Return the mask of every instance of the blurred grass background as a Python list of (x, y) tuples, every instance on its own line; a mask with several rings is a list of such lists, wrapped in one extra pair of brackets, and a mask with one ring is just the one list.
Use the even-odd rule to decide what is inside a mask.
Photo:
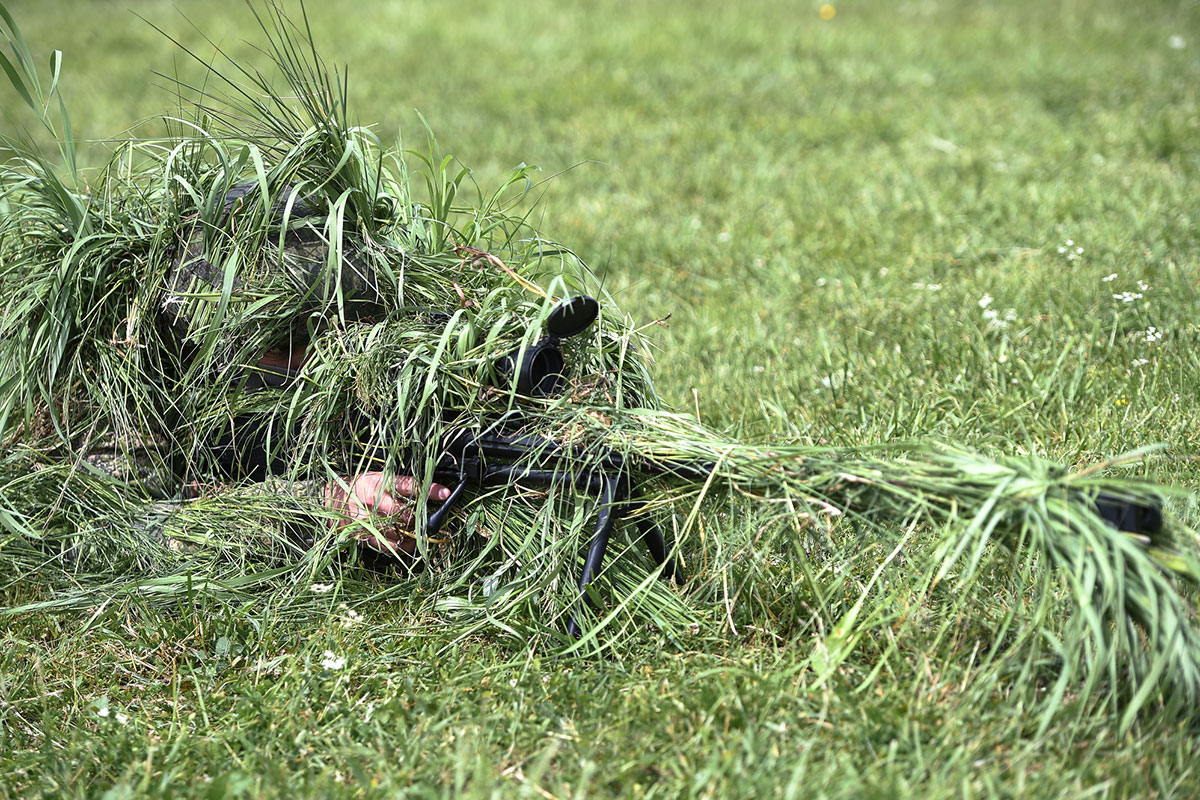
[[(1082, 465), (1153, 442), (1166, 449), (1138, 470), (1193, 490), (1200, 482), (1197, 279), (1200, 274), (1200, 6), (1190, 1), (836, 2), (831, 20), (812, 2), (397, 2), (309, 3), (316, 44), (329, 62), (348, 65), (353, 109), (385, 139), (424, 149), (417, 108), (485, 190), (518, 162), (538, 163), (548, 178), (538, 210), (543, 232), (578, 251), (637, 320), (670, 319), (656, 334), (659, 390), (672, 403), (745, 435), (850, 444), (933, 436), (996, 452), (1035, 452)], [(395, 633), (387, 638), (287, 621), (285, 610), (188, 609), (171, 619), (149, 620), (129, 609), (104, 609), (94, 621), (39, 617), (13, 623), (0, 656), (0, 712), (4, 794), (272, 796), (287, 791), (316, 796), (850, 796), (1188, 796), (1198, 792), (1196, 731), (1147, 726), (1121, 741), (1110, 719), (1089, 709), (1043, 733), (1001, 697), (982, 707), (956, 690), (966, 652), (944, 642), (908, 642), (903, 662), (913, 673), (813, 688), (797, 665), (807, 643), (723, 632), (718, 619), (689, 650), (650, 637), (611, 663), (550, 663), (482, 641), (451, 645), (436, 623), (390, 607)], [(142, 16), (206, 58), (212, 50), (188, 19), (245, 66), (266, 68), (246, 6), (227, 0), (13, 0), (7, 4), (37, 54), (65, 51), (64, 90), (78, 137), (114, 137), (173, 107), (163, 74), (200, 75)], [(31, 123), (13, 93), (0, 89), (0, 122), (9, 133)], [(344, 670), (321, 669), (325, 651), (350, 659)], [(1198, 508), (1181, 499), (1175, 509), (1195, 525)]]

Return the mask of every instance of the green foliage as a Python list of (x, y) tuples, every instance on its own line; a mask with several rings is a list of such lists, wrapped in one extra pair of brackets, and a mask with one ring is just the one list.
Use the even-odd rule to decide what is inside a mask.
[[(262, 17), (268, 52), (286, 65), (278, 75), (212, 20), (243, 93), (197, 78), (178, 87), (201, 111), (126, 146), (79, 189), (70, 159), (39, 156), (64, 130), (45, 113), (69, 79), (42, 96), (21, 76), (43, 131), (11, 142), (3, 205), (5, 427), (41, 450), (16, 447), (3, 462), (5, 606), (16, 608), (1, 655), (3, 732), (14, 794), (66, 794), (79, 771), (122, 794), (429, 794), (450, 793), (734, 795), (1188, 794), (1195, 789), (1196, 588), (1169, 575), (1194, 573), (1196, 502), (1188, 491), (1166, 493), (1177, 523), (1162, 541), (1144, 541), (1105, 529), (1083, 502), (1098, 489), (1139, 494), (1165, 483), (1195, 485), (1195, 231), (1184, 212), (1194, 184), (1195, 42), (1171, 50), (1168, 36), (1195, 28), (1188, 10), (1033, 4), (1003, 7), (929, 4), (844, 6), (830, 24), (794, 6), (572, 10), (536, 5), (525, 26), (483, 3), (447, 23), (431, 8), (364, 27), (309, 8), (319, 44), (357, 42), (354, 82), (325, 70), (278, 16)], [(316, 337), (307, 380), (277, 416), (302, 428), (296, 475), (339, 467), (346, 410), (395, 402), (385, 432), (419, 453), (448, 422), (530, 401), (476, 390), (493, 356), (531, 335), (548, 306), (496, 268), (487, 273), (454, 245), (484, 250), (552, 295), (597, 290), (598, 280), (546, 237), (572, 242), (620, 303), (577, 355), (581, 377), (623, 365), (625, 381), (575, 403), (535, 405), (550, 430), (629, 452), (721, 460), (713, 480), (659, 485), (654, 512), (670, 522), (693, 580), (680, 591), (661, 585), (631, 539), (602, 584), (608, 618), (579, 649), (605, 648), (605, 658), (554, 658), (592, 504), (564, 493), (488, 498), (471, 506), (452, 545), (430, 548), (424, 573), (370, 573), (338, 536), (298, 543), (286, 523), (316, 504), (251, 485), (201, 498), (159, 539), (137, 526), (161, 499), (89, 472), (73, 457), (88, 436), (158, 433), (202, 469), (204, 442), (238, 407), (209, 375), (231, 374), (290, 328), (295, 287), (221, 291), (193, 373), (157, 386), (143, 375), (187, 372), (155, 354), (154, 300), (173, 247), (195, 218), (211, 222), (227, 187), (256, 183), (249, 224), (229, 234), (210, 223), (207, 244), (238, 275), (274, 236), (267, 210), (286, 184), (317, 189), (330, 238), (392, 271), (387, 319), (356, 322), (335, 295), (305, 306)], [(483, 163), (472, 173), (437, 147), (401, 154), (383, 134), (417, 101), (450, 148)], [(103, 108), (67, 93), (79, 130), (118, 130), (160, 103), (125, 112), (100, 91)], [(660, 411), (632, 322), (672, 315), (671, 328), (656, 329), (657, 392), (709, 424)], [(531, 212), (531, 155), (553, 172), (592, 157)], [(105, 75), (129, 69), (129, 45), (86, 53)], [(421, 314), (463, 304), (447, 273), (474, 304), (431, 333)], [(873, 444), (933, 435), (988, 454), (947, 447)], [(1108, 461), (1150, 440), (1168, 444), (1145, 461)], [(384, 123), (379, 131), (353, 123), (348, 106)], [(89, 9), (49, 3), (87, 28)], [(26, 48), (8, 19), (19, 77)], [(205, 62), (211, 45), (173, 33)]]

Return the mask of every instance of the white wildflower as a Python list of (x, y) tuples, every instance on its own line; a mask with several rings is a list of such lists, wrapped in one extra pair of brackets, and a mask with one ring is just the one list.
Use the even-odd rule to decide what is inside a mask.
[(331, 651), (327, 650), (324, 654), (324, 657), (321, 662), (321, 666), (325, 669), (333, 671), (340, 670), (345, 666), (347, 660), (343, 657), (339, 657)]
[(1126, 303), (1131, 303), (1144, 297), (1143, 293), (1126, 291), (1112, 295), (1113, 299), (1119, 300)]
[(1118, 273), (1114, 272), (1102, 278), (1103, 282), (1109, 283), (1113, 281), (1118, 277)]
[(1143, 281), (1138, 279), (1137, 284), (1139, 291), (1144, 292), (1150, 289), (1150, 286)]
[(928, 284), (926, 288), (931, 292), (935, 292), (939, 291), (943, 288), (941, 284), (932, 283)]
[(114, 716), (115, 720), (121, 725), (127, 725), (129, 718), (125, 713), (117, 712)]
[(339, 622), (340, 626), (344, 628), (350, 628), (363, 622), (363, 618), (361, 614), (344, 604), (340, 607), (343, 613), (343, 617)]
[(1018, 319), (1015, 309), (1011, 308), (1005, 310), (1002, 315), (998, 309), (990, 308), (985, 308), (982, 313), (983, 318), (987, 321), (990, 330), (1002, 330)]
[(332, 590), (334, 584), (312, 583), (311, 588), (312, 592), (316, 594), (325, 594)]
[(1177, 50), (1185, 49), (1186, 44), (1185, 39), (1181, 35), (1175, 34), (1168, 38), (1168, 45), (1170, 49)]
[(820, 288), (825, 286), (827, 284), (827, 280), (823, 277), (816, 279), (816, 286)]
[(985, 309), (993, 302), (994, 298), (990, 294), (986, 293), (978, 300), (978, 304), (981, 309)]
[(1159, 341), (1163, 338), (1163, 332), (1158, 329), (1154, 326), (1151, 326), (1142, 334), (1146, 343), (1153, 343)]
[(96, 714), (100, 717), (109, 717), (110, 711), (107, 705), (103, 705), (97, 709)]
[(1139, 367), (1145, 365), (1149, 363), (1149, 359), (1145, 358), (1139, 358), (1131, 362), (1133, 367)]
[(886, 267), (881, 267), (878, 272), (880, 277), (886, 277), (890, 270)]
[(731, 235), (728, 231), (723, 231), (717, 234), (717, 240), (722, 243), (730, 241)]
[(1057, 251), (1060, 255), (1065, 255), (1068, 261), (1075, 261), (1084, 253), (1084, 249), (1076, 245), (1073, 240), (1067, 239), (1062, 245), (1058, 246)]

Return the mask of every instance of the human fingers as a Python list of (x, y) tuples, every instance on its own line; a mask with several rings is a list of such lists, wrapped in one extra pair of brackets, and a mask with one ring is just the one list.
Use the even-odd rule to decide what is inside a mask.
[(354, 534), (354, 538), (359, 541), (361, 545), (382, 553), (391, 553), (400, 552), (412, 555), (417, 549), (416, 539), (411, 533), (413, 526), (413, 517), (411, 512), (403, 511), (393, 517), (390, 523), (378, 528), (361, 529)]
[(380, 491), (379, 493), (365, 500), (368, 507), (375, 512), (382, 515), (393, 515), (403, 510), (406, 506), (398, 501), (391, 494), (386, 491)]
[[(392, 490), (398, 495), (410, 497), (415, 495), (418, 487), (415, 478), (408, 476), (401, 476), (396, 479)], [(451, 495), (451, 490), (443, 485), (434, 482), (430, 487), (428, 499), (435, 502), (444, 502)]]

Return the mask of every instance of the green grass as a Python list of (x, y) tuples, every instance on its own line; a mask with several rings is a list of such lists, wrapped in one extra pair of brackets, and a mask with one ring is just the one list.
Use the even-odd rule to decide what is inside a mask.
[[(748, 436), (850, 444), (935, 436), (996, 453), (1030, 452), (1080, 466), (1156, 441), (1166, 449), (1134, 470), (1192, 491), (1200, 482), (1200, 325), (1196, 317), (1200, 250), (1194, 200), (1200, 196), (1200, 10), (1184, 3), (843, 3), (830, 23), (819, 20), (816, 4), (606, 3), (564, 11), (558, 3), (500, 4), (357, 3), (352, 12), (310, 8), (322, 52), (350, 67), (352, 107), (386, 139), (403, 129), (408, 146), (424, 146), (414, 106), (486, 187), (524, 160), (553, 175), (539, 209), (541, 231), (578, 251), (637, 320), (671, 319), (656, 333), (658, 390), (674, 405)], [(748, 564), (742, 593), (692, 597), (705, 623), (685, 636), (642, 630), (605, 660), (559, 658), (486, 635), (458, 642), (458, 631), (398, 600), (363, 610), (364, 622), (342, 627), (344, 598), (329, 598), (330, 616), (297, 618), (284, 607), (187, 605), (167, 614), (115, 603), (79, 617), (28, 615), (9, 621), (0, 644), (0, 793), (11, 796), (394, 796), (1038, 796), (1191, 796), (1200, 791), (1195, 713), (1178, 725), (1147, 716), (1123, 737), (1114, 711), (1097, 700), (1066, 704), (1043, 730), (1010, 684), (972, 681), (993, 649), (993, 626), (1022, 595), (1010, 585), (953, 627), (937, 620), (952, 586), (923, 597), (895, 585), (897, 615), (822, 682), (810, 662), (886, 553), (869, 547), (819, 595), (786, 564)], [(66, 54), (64, 88), (77, 135), (105, 138), (171, 107), (149, 71), (172, 72), (175, 49), (126, 7), (207, 52), (168, 2), (77, 3), (9, 3), (37, 54), (56, 47)], [(233, 3), (187, 2), (182, 11), (240, 58), (253, 59), (250, 16)], [(4, 130), (28, 124), (12, 92), (0, 94)], [(1200, 510), (1190, 493), (1172, 507), (1195, 527)], [(30, 598), (32, 586), (9, 590), (4, 606)], [(1040, 668), (1052, 675), (1056, 656), (1047, 643)], [(1148, 284), (1135, 303), (1112, 298)], [(327, 650), (346, 664), (322, 668)], [(1069, 238), (1083, 255), (1059, 254)]]

